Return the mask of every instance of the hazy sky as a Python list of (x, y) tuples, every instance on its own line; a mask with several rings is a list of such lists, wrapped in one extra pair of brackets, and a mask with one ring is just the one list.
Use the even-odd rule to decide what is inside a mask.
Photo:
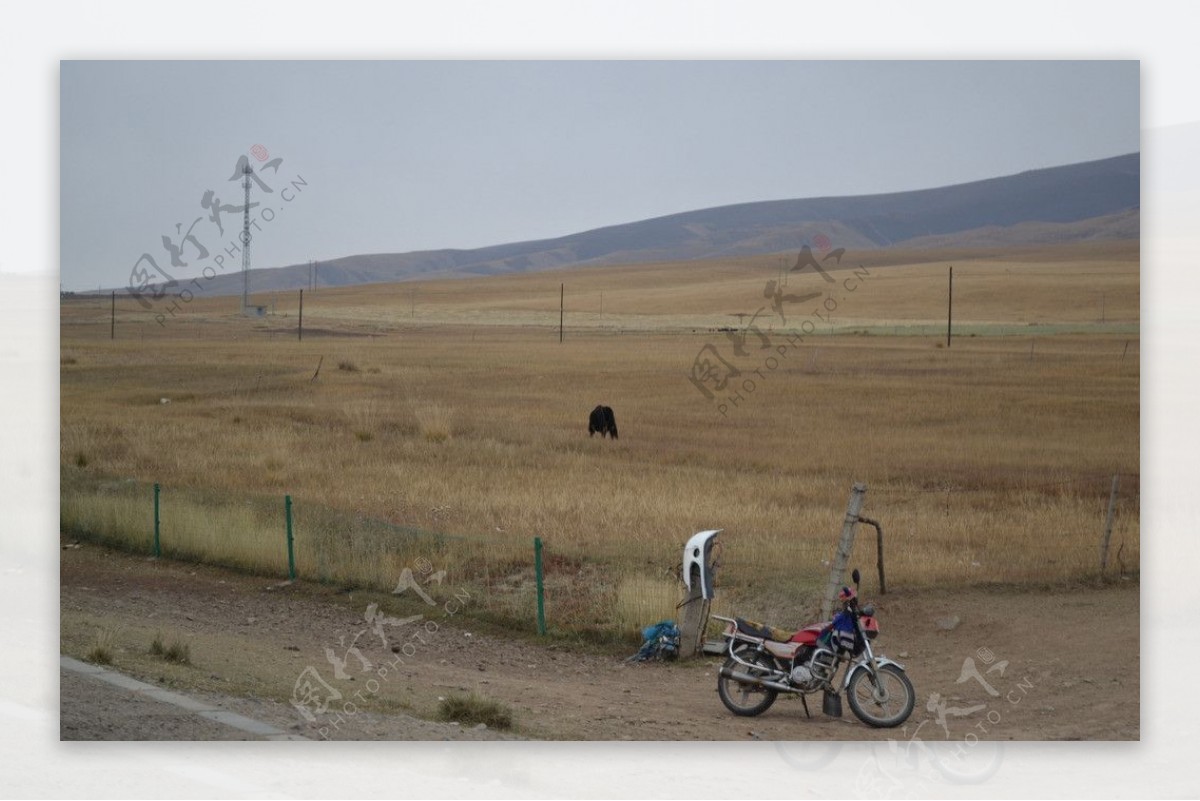
[[(67, 290), (125, 286), (143, 252), (178, 278), (200, 275), (199, 243), (212, 255), (232, 245), (241, 226), (240, 212), (223, 212), (223, 235), (201, 202), (209, 189), (224, 205), (241, 206), (241, 188), (230, 178), (241, 155), (263, 170), (274, 194), (253, 193), (275, 217), (254, 234), (253, 265), (262, 268), (360, 253), (472, 247), (547, 237), (709, 206), (770, 199), (875, 193), (937, 186), (1128, 153), (1139, 149), (1139, 65), (1136, 61), (860, 62), (845, 61), (549, 62), (234, 62), (64, 62), (61, 66), (61, 280)], [(162, 236), (169, 235), (187, 266), (172, 268)], [(266, 149), (265, 161), (250, 153), (255, 144)]]

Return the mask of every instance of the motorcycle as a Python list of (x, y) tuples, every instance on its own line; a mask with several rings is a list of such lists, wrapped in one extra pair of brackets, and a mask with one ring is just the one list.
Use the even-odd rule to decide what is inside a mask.
[[(769, 709), (781, 693), (799, 695), (810, 718), (807, 695), (823, 692), (823, 711), (827, 716), (842, 717), (840, 690), (845, 690), (852, 712), (865, 724), (882, 729), (903, 725), (914, 709), (916, 694), (902, 664), (875, 653), (870, 643), (879, 635), (874, 604), (858, 605), (857, 589), (861, 576), (856, 568), (851, 575), (856, 588), (843, 587), (839, 596), (841, 609), (830, 622), (806, 626), (795, 633), (741, 619), (711, 616), (727, 623), (724, 633), (727, 657), (718, 674), (718, 693), (725, 706), (737, 716), (757, 716)], [(844, 667), (841, 680), (836, 679)]]

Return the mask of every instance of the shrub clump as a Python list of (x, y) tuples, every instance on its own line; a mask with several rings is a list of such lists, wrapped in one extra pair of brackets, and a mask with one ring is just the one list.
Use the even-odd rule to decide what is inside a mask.
[(166, 661), (181, 664), (190, 664), (190, 646), (179, 641), (173, 641), (168, 645), (164, 645), (163, 637), (160, 633), (155, 635), (149, 649), (151, 654), (162, 658)]
[(436, 404), (416, 410), (415, 414), (418, 431), (426, 441), (438, 443), (448, 440), (452, 433), (452, 413), (450, 409), (441, 405)]
[(94, 645), (87, 653), (86, 660), (95, 664), (108, 665), (113, 664), (115, 633), (110, 629), (105, 628), (98, 631), (96, 635)]
[(468, 695), (453, 695), (443, 698), (438, 704), (438, 719), (444, 721), (454, 721), (464, 725), (486, 724), (489, 728), (508, 730), (513, 726), (513, 718), (511, 710), (504, 704), (493, 700), (484, 698), (473, 692)]

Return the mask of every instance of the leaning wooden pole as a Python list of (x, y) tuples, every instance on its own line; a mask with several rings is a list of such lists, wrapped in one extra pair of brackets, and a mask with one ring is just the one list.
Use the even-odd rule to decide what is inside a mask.
[(827, 587), (821, 609), (821, 620), (828, 620), (831, 616), (835, 599), (839, 589), (842, 585), (853, 544), (856, 526), (859, 521), (867, 485), (860, 483), (854, 483), (844, 520), (843, 528), (839, 542), (831, 567)]

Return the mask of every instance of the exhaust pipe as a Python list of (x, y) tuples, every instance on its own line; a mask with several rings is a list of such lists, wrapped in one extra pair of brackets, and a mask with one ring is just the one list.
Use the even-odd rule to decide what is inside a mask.
[(765, 687), (779, 691), (790, 692), (794, 692), (795, 688), (790, 685), (753, 676), (743, 672), (733, 670), (722, 666), (719, 670), (719, 675), (741, 683)]

